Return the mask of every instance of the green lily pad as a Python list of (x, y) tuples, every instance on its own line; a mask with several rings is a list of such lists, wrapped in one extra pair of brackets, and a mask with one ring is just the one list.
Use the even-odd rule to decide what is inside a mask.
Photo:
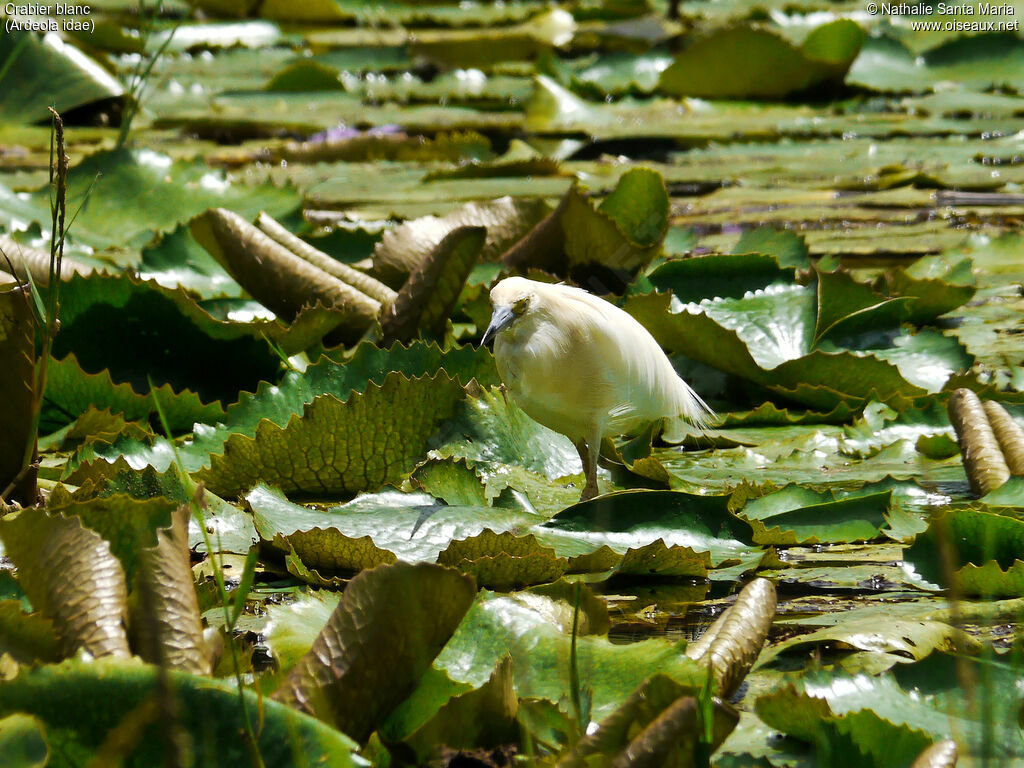
[(659, 89), (675, 95), (711, 98), (778, 98), (825, 83), (841, 81), (861, 49), (865, 34), (856, 23), (848, 20), (837, 20), (814, 29), (798, 48), (771, 31), (747, 27), (737, 27), (714, 31), (690, 44), (661, 75)]
[[(51, 495), (52, 504), (58, 500), (72, 504), (91, 503), (97, 498), (125, 495), (141, 501), (160, 499), (169, 500), (177, 505), (190, 504), (195, 497), (195, 491), (182, 482), (177, 470), (174, 466), (162, 472), (150, 464), (138, 470), (132, 467), (124, 456), (120, 455), (111, 461), (101, 458), (80, 462), (66, 478), (64, 482), (80, 485), (67, 501), (58, 488)], [(217, 552), (245, 555), (258, 539), (251, 516), (204, 489), (202, 497), (207, 533)], [(189, 524), (189, 546), (193, 551), (204, 552), (208, 549), (197, 518)], [(102, 523), (97, 523), (96, 529), (102, 531)]]
[(442, 501), (446, 504), (484, 507), (490, 505), (485, 486), (482, 480), (466, 460), (429, 460), (419, 466), (411, 478), (413, 486)]
[(781, 267), (776, 257), (758, 253), (727, 255), (713, 255), (665, 262), (650, 272), (647, 277), (655, 287), (661, 290), (670, 290), (681, 302), (697, 302), (704, 298), (724, 297), (741, 298), (746, 292), (764, 288), (776, 282), (793, 280), (795, 270)]
[(941, 546), (951, 549), (953, 571), (952, 577), (958, 589), (965, 593), (993, 597), (1010, 597), (1018, 595), (1024, 586), (1024, 521), (1008, 516), (970, 508), (958, 509), (954, 508), (933, 520), (925, 533), (917, 537), (913, 545), (904, 552), (904, 561), (918, 577), (931, 584), (945, 584), (948, 579), (939, 556)]
[[(150, 766), (162, 760), (167, 746), (162, 736), (170, 725), (153, 708), (139, 710), (158, 688), (157, 672), (154, 666), (98, 660), (89, 662), (73, 661), (22, 671), (17, 678), (0, 684), (0, 713), (25, 712), (45, 723), (51, 745), (58, 744), (64, 759), (75, 765), (106, 758), (110, 734), (131, 713), (149, 713), (138, 721), (144, 735), (125, 752), (117, 752), (128, 766)], [(241, 706), (245, 706), (251, 719), (260, 711), (264, 713), (255, 746), (266, 763), (281, 766), (298, 766), (321, 760), (337, 766), (355, 766), (363, 764), (355, 755), (356, 744), (344, 734), (290, 708), (243, 690), (240, 698), (233, 684), (168, 670), (168, 676), (182, 705), (178, 722), (194, 747), (193, 758), (197, 767), (244, 763), (249, 759), (244, 736), (239, 736), (244, 724)], [(97, 701), (107, 702), (105, 707), (92, 706)]]
[[(409, 562), (436, 562), (440, 554), (456, 540), (468, 546), (486, 532), (501, 533), (523, 529), (536, 520), (536, 516), (516, 510), (484, 507), (444, 506), (424, 494), (406, 494), (390, 491), (362, 496), (340, 507), (320, 512), (289, 502), (278, 492), (261, 485), (253, 489), (244, 497), (254, 516), (254, 521), (261, 538), (282, 551), (291, 548), (308, 567), (333, 570), (355, 571), (400, 559)], [(487, 549), (488, 554), (498, 554), (502, 549), (495, 547)]]
[[(724, 371), (758, 383), (815, 407), (835, 407), (842, 399), (815, 387), (827, 387), (852, 399), (870, 395), (883, 402), (919, 396), (940, 390), (950, 377), (970, 364), (967, 354), (955, 341), (928, 330), (913, 334), (901, 331), (886, 345), (849, 349), (813, 342), (817, 300), (814, 289), (794, 285), (774, 285), (738, 299), (703, 300), (700, 304), (672, 304), (669, 295), (630, 296), (624, 308), (645, 325), (663, 346)], [(878, 344), (877, 335), (869, 343)]]
[(869, 38), (864, 45), (863, 55), (850, 69), (848, 80), (850, 84), (878, 91), (903, 93), (930, 91), (944, 82), (957, 82), (960, 87), (982, 90), (1007, 87), (1014, 89), (1021, 84), (1021, 64), (1024, 60), (1024, 47), (1017, 36), (1008, 32), (966, 35), (918, 54), (910, 51), (899, 41), (887, 36)]
[(205, 300), (224, 298), (240, 298), (244, 293), (242, 288), (206, 250), (196, 242), (188, 226), (182, 225), (162, 238), (158, 244), (147, 246), (143, 251), (138, 275), (144, 280), (154, 280), (164, 287), (171, 288), (181, 287)]
[(438, 562), (474, 576), (478, 584), (497, 590), (507, 590), (528, 585), (555, 582), (564, 575), (569, 566), (568, 558), (558, 558), (552, 548), (541, 546), (534, 535), (519, 536), (509, 531), (498, 533), (486, 529), (470, 539), (452, 541), (438, 556)]
[(833, 712), (826, 700), (814, 698), (789, 686), (774, 694), (759, 698), (757, 704), (757, 716), (774, 728), (814, 745), (818, 761), (829, 765), (868, 766), (908, 765), (933, 741), (925, 732), (889, 721), (868, 708), (839, 715)]
[(0, 719), (0, 750), (5, 755), (5, 759), (12, 768), (43, 768), (49, 761), (49, 747), (43, 727), (33, 716), (19, 714), (14, 714)]
[[(773, 711), (765, 720), (800, 738), (806, 738), (804, 729), (814, 726), (814, 719), (805, 719), (802, 728), (795, 721), (810, 701), (828, 719), (828, 712), (841, 717), (851, 714), (868, 713), (887, 724), (926, 733), (930, 741), (955, 737), (962, 748), (962, 756), (969, 759), (1018, 758), (1024, 753), (1015, 721), (1021, 698), (1015, 684), (1016, 675), (1010, 666), (990, 656), (978, 658), (936, 652), (912, 664), (899, 665), (890, 672), (876, 677), (824, 672), (806, 675), (800, 684), (801, 694), (791, 689), (774, 701), (767, 702), (763, 715), (758, 702), (759, 716), (767, 715), (769, 705)], [(961, 687), (957, 666), (979, 683), (966, 690)], [(993, 726), (987, 729), (982, 726), (983, 721)], [(892, 765), (885, 760), (877, 765)]]
[(889, 507), (892, 491), (887, 491), (839, 499), (797, 486), (789, 487), (747, 503), (739, 514), (752, 525), (754, 541), (761, 544), (773, 544), (844, 543), (877, 538), (886, 522), (885, 514)]
[[(568, 508), (534, 529), (540, 543), (553, 547), (558, 555), (570, 557), (570, 568), (588, 568), (606, 560), (611, 552), (637, 560), (633, 572), (645, 572), (639, 566), (644, 559), (654, 554), (655, 550), (637, 551), (654, 545), (661, 549), (661, 559), (674, 549), (688, 564), (665, 568), (666, 573), (680, 575), (702, 575), (699, 571), (701, 560), (704, 568), (734, 566), (740, 570), (756, 566), (763, 554), (762, 550), (751, 545), (747, 525), (728, 514), (728, 497), (702, 496), (670, 491), (625, 491), (606, 495)], [(652, 566), (648, 571), (658, 573), (658, 566)]]
[(756, 477), (759, 484), (771, 483), (778, 488), (793, 482), (822, 491), (837, 486), (848, 489), (887, 478), (925, 480), (934, 483), (963, 483), (963, 469), (958, 457), (942, 460), (929, 459), (918, 452), (911, 440), (899, 439), (861, 459), (840, 452), (842, 441), (832, 427), (799, 427), (803, 434), (774, 438), (766, 428), (760, 444), (755, 447), (740, 447), (710, 451), (690, 452), (659, 448), (652, 454), (668, 472), (671, 487), (693, 492), (714, 490), (727, 494), (742, 484), (745, 478)]
[(431, 457), (465, 459), (477, 465), (517, 464), (531, 471), (542, 473), (550, 479), (566, 476), (580, 471), (579, 455), (568, 438), (544, 427), (531, 419), (501, 392), (494, 388), (475, 397), (469, 397), (459, 405), (453, 418), (444, 424), (432, 443)]
[(318, 396), (298, 414), (294, 414), (283, 427), (266, 420), (260, 422), (253, 437), (235, 433), (226, 439), (222, 453), (212, 454), (209, 466), (196, 475), (220, 496), (235, 496), (260, 482), (271, 482), (286, 491), (315, 495), (375, 490), (386, 483), (399, 480), (426, 451), (427, 440), (443, 420), (450, 417), (465, 393), (460, 385), (445, 374), (410, 379), (397, 372), (385, 377), (382, 385), (370, 384), (364, 393), (352, 393), (345, 402), (331, 395)]
[[(156, 235), (167, 233), (210, 207), (227, 207), (248, 218), (262, 210), (279, 218), (295, 209), (299, 201), (294, 190), (266, 185), (256, 187), (233, 185), (221, 171), (210, 169), (205, 163), (175, 160), (152, 150), (121, 150), (99, 151), (89, 156), (72, 169), (68, 178), (68, 209), (80, 211), (75, 219), (73, 234), (76, 241), (99, 248), (144, 246)], [(47, 186), (32, 196), (33, 220), (49, 225), (49, 190)]]
[(744, 231), (732, 251), (735, 254), (763, 254), (775, 257), (783, 268), (805, 269), (810, 267), (809, 250), (803, 236), (791, 231), (776, 229), (772, 227), (760, 227)]
[(490, 679), (483, 686), (454, 697), (440, 708), (432, 718), (413, 733), (405, 735), (402, 745), (403, 751), (410, 748), (420, 760), (428, 760), (442, 744), (451, 750), (495, 749), (514, 742), (519, 738), (520, 726), (516, 719), (519, 701), (515, 691), (510, 658), (505, 658), (496, 668)]
[(18, 664), (54, 663), (62, 658), (57, 637), (52, 622), (37, 613), (28, 613), (24, 611), (19, 600), (1, 600), (0, 608), (0, 653), (7, 654)]
[(242, 392), (238, 401), (229, 407), (225, 418), (204, 418), (206, 424), (196, 429), (193, 441), (181, 450), (187, 467), (191, 470), (202, 467), (210, 453), (219, 452), (230, 435), (237, 434), (253, 437), (260, 423), (266, 420), (282, 427), (319, 395), (332, 395), (339, 399), (346, 399), (354, 392), (363, 393), (371, 383), (382, 386), (387, 374), (395, 372), (414, 377), (436, 374), (440, 371), (467, 386), (473, 378), (485, 386), (499, 382), (491, 353), (485, 349), (461, 346), (443, 350), (437, 345), (416, 341), (407, 346), (396, 344), (389, 349), (382, 349), (368, 342), (361, 344), (340, 362), (326, 356), (302, 372), (289, 371), (276, 383), (262, 382), (253, 394)]
[(224, 410), (220, 402), (206, 402), (196, 393), (188, 389), (176, 391), (167, 383), (149, 390), (148, 385), (145, 394), (138, 393), (130, 383), (114, 383), (109, 370), (105, 368), (97, 373), (86, 373), (73, 353), (61, 359), (51, 359), (48, 369), (46, 396), (41, 423), (47, 429), (53, 429), (68, 423), (70, 415), (81, 413), (91, 406), (105, 407), (122, 414), (126, 419), (141, 420), (155, 413), (154, 394), (158, 399), (172, 430), (187, 430), (196, 422), (223, 418)]
[[(519, 698), (538, 698), (557, 703), (570, 695), (568, 655), (574, 608), (570, 602), (527, 591), (502, 596), (482, 591), (454, 635), (432, 664), (411, 696), (393, 713), (381, 733), (396, 741), (416, 731), (453, 697), (485, 685), (504, 656), (511, 656), (516, 691)], [(662, 639), (649, 639), (630, 645), (615, 645), (602, 635), (591, 634), (583, 622), (576, 641), (579, 675), (592, 693), (592, 718), (599, 719), (607, 715), (655, 670), (685, 686), (700, 686), (706, 674), (674, 645)]]
[[(597, 56), (580, 67), (573, 67), (569, 74), (573, 87), (580, 92), (593, 96), (614, 96), (651, 94), (657, 87), (660, 75), (674, 60), (671, 54), (659, 47), (642, 53), (615, 52)], [(574, 64), (571, 60), (560, 64)]]
[[(63, 40), (56, 32), (39, 36), (30, 31), (14, 31), (6, 24), (0, 38), (0, 72), (3, 72), (0, 88), (0, 112), (8, 122), (31, 122), (48, 121), (50, 117), (47, 107), (52, 106), (61, 113), (74, 108), (104, 100), (119, 98), (125, 93), (119, 81), (98, 63), (72, 44)], [(13, 23), (17, 17), (5, 15), (5, 19)]]
[[(171, 290), (125, 276), (77, 277), (61, 286), (61, 330), (54, 341), (53, 356), (63, 358), (73, 353), (78, 364), (93, 375), (107, 369), (114, 380), (131, 384), (135, 392), (146, 393), (152, 380), (156, 385), (169, 384), (174, 390), (193, 389), (206, 401), (219, 400), (232, 403), (240, 389), (253, 389), (260, 380), (274, 377), (280, 361), (260, 336), (265, 330), (279, 336), (283, 329), (276, 322), (233, 323), (217, 321), (201, 309), (181, 290)], [(111, 330), (116, 328), (118, 345), (109, 344)]]
[(953, 626), (939, 621), (920, 621), (892, 618), (882, 621), (877, 618), (865, 618), (861, 620), (845, 620), (832, 627), (825, 627), (808, 634), (795, 637), (772, 646), (759, 657), (759, 665), (770, 664), (775, 658), (783, 654), (808, 653), (819, 647), (850, 648), (877, 653), (893, 654), (904, 661), (917, 661), (936, 651), (953, 652), (967, 648), (977, 651), (981, 649), (981, 644)]

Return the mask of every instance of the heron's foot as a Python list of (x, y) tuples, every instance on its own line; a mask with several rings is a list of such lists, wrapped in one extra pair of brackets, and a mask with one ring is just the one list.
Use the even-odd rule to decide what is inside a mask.
[(593, 483), (588, 483), (584, 488), (581, 494), (580, 501), (581, 502), (587, 501), (594, 498), (600, 494), (596, 481)]

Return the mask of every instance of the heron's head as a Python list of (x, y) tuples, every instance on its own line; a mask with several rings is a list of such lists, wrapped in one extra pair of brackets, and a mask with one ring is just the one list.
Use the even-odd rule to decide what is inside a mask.
[(492, 317), (481, 342), (484, 346), (502, 331), (511, 326), (524, 316), (537, 309), (539, 298), (535, 282), (521, 277), (511, 277), (503, 280), (491, 289), (490, 295), (493, 311)]

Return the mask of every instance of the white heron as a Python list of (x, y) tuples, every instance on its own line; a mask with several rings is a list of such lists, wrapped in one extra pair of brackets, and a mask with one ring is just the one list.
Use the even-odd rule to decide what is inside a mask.
[(514, 276), (499, 282), (490, 292), (493, 314), (482, 340), (485, 345), (492, 337), (498, 372), (516, 404), (535, 421), (570, 438), (579, 453), (587, 480), (580, 501), (597, 496), (597, 463), (602, 438), (633, 433), (655, 421), (662, 420), (664, 437), (671, 442), (681, 440), (688, 424), (702, 430), (715, 414), (678, 375), (658, 343), (636, 319), (612, 304), (581, 289), (565, 285), (548, 284)]

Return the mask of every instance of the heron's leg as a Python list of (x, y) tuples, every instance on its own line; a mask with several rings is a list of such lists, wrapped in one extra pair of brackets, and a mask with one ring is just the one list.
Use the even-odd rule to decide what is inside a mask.
[(585, 501), (597, 495), (596, 474), (596, 465), (592, 473), (591, 464), (591, 453), (588, 448), (587, 442), (583, 439), (573, 442), (581, 459), (586, 480), (586, 484), (581, 496), (580, 501)]
[(593, 498), (599, 494), (597, 482), (597, 464), (600, 448), (600, 433), (597, 431), (597, 437), (593, 436), (588, 440), (580, 440), (575, 445), (583, 463), (586, 483), (579, 501), (586, 501)]

